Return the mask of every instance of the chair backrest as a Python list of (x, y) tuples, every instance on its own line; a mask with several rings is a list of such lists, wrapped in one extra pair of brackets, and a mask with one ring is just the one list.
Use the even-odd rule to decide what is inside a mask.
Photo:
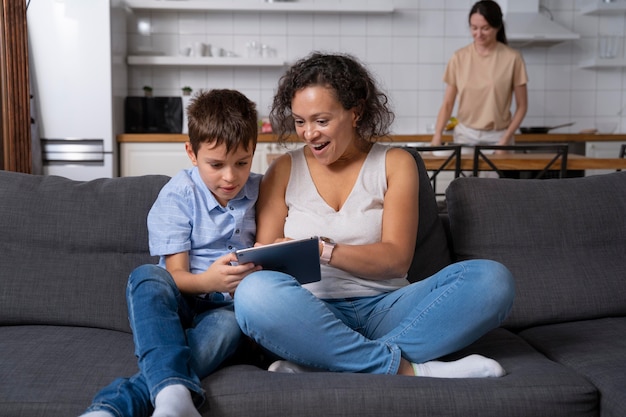
[[(492, 151), (497, 152), (499, 151), (521, 153), (535, 153), (548, 154), (552, 155), (548, 161), (536, 175), (534, 179), (545, 178), (549, 171), (558, 170), (559, 178), (565, 178), (567, 175), (567, 168), (568, 144), (536, 144), (528, 145), (524, 145), (478, 145), (474, 146), (473, 168), (473, 175), (478, 177), (478, 172), (485, 169), (481, 169), (481, 161), (484, 161), (489, 168), (488, 170), (497, 172), (500, 177), (504, 176), (503, 169), (499, 168), (496, 161), (491, 157), (491, 154), (484, 151)], [(557, 163), (560, 159), (560, 165), (557, 170)]]
[(425, 153), (441, 153), (445, 159), (443, 161), (435, 170), (429, 170), (429, 178), (434, 192), (436, 196), (445, 196), (445, 190), (441, 193), (437, 193), (436, 181), (439, 174), (443, 171), (450, 171), (452, 168), (454, 172), (454, 178), (458, 178), (461, 174), (461, 150), (462, 146), (457, 144), (449, 144), (451, 145), (433, 146), (409, 146), (408, 148), (412, 149), (420, 154)]

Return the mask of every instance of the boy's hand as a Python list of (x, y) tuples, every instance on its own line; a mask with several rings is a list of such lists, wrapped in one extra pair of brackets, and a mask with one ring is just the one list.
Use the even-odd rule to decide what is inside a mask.
[(239, 265), (232, 265), (231, 262), (237, 262), (237, 258), (234, 253), (230, 253), (219, 258), (202, 274), (202, 278), (211, 292), (227, 292), (233, 294), (236, 288), (243, 278), (252, 272), (262, 270), (261, 266), (257, 266), (251, 263)]

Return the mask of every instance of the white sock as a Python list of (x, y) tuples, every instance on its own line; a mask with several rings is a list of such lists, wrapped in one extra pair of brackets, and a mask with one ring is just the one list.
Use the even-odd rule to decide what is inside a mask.
[(155, 410), (152, 417), (201, 417), (194, 404), (189, 390), (183, 384), (175, 384), (164, 387), (155, 397)]
[(505, 370), (496, 361), (483, 356), (474, 354), (458, 360), (450, 362), (431, 361), (420, 364), (412, 364), (416, 376), (424, 377), (447, 378), (471, 378), (500, 377), (506, 374)]
[(99, 411), (94, 411), (83, 414), (80, 416), (78, 417), (115, 417), (113, 414), (105, 411), (97, 410)]
[(268, 367), (268, 371), (272, 372), (285, 373), (298, 373), (315, 372), (319, 372), (323, 371), (322, 369), (314, 368), (296, 364), (285, 360), (279, 360), (274, 362)]

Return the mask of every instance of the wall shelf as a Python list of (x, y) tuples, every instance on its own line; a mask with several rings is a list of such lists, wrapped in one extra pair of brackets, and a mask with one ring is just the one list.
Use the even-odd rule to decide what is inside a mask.
[(622, 13), (626, 13), (626, 2), (622, 1), (615, 1), (607, 3), (601, 0), (594, 0), (580, 7), (580, 14), (585, 15), (608, 15)]
[(626, 67), (626, 59), (607, 59), (595, 58), (580, 63), (578, 67), (585, 69), (618, 68)]
[[(129, 8), (139, 10), (152, 10), (234, 12), (326, 13), (336, 13), (357, 14), (392, 13), (394, 9), (391, 0), (385, 1), (380, 4), (364, 4), (358, 0), (345, 0), (340, 2), (329, 0), (322, 2), (277, 1), (267, 2), (245, 0), (239, 1), (211, 0), (126, 0), (126, 4)], [(282, 67), (288, 65), (285, 61), (278, 58), (209, 57), (168, 56), (159, 55), (128, 55), (127, 64), (133, 66), (225, 67)]]
[(233, 67), (281, 67), (286, 65), (286, 61), (276, 58), (253, 58), (231, 57), (198, 57), (176, 56), (156, 56), (132, 55), (127, 57), (127, 61), (128, 65), (142, 66), (200, 66)]
[(383, 4), (365, 4), (355, 0), (348, 2), (337, 2), (319, 3), (321, 2), (311, 3), (298, 2), (292, 1), (261, 2), (239, 1), (235, 2), (225, 1), (185, 0), (127, 0), (126, 4), (132, 9), (165, 10), (193, 10), (216, 11), (245, 12), (291, 12), (314, 13), (392, 13), (394, 9), (390, 1)]

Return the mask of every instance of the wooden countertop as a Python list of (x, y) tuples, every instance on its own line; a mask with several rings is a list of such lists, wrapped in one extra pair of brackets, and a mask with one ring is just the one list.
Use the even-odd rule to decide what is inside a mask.
[[(626, 134), (549, 134), (517, 134), (515, 137), (517, 143), (539, 143), (543, 142), (548, 143), (575, 142), (626, 142)], [(188, 134), (125, 134), (116, 135), (118, 143), (155, 143), (184, 142), (188, 140)], [(426, 134), (416, 134), (414, 135), (394, 135), (390, 136), (390, 140), (385, 140), (385, 142), (430, 142), (432, 135)], [(276, 142), (276, 136), (272, 134), (259, 134), (258, 139), (259, 143), (268, 142), (266, 143)]]

